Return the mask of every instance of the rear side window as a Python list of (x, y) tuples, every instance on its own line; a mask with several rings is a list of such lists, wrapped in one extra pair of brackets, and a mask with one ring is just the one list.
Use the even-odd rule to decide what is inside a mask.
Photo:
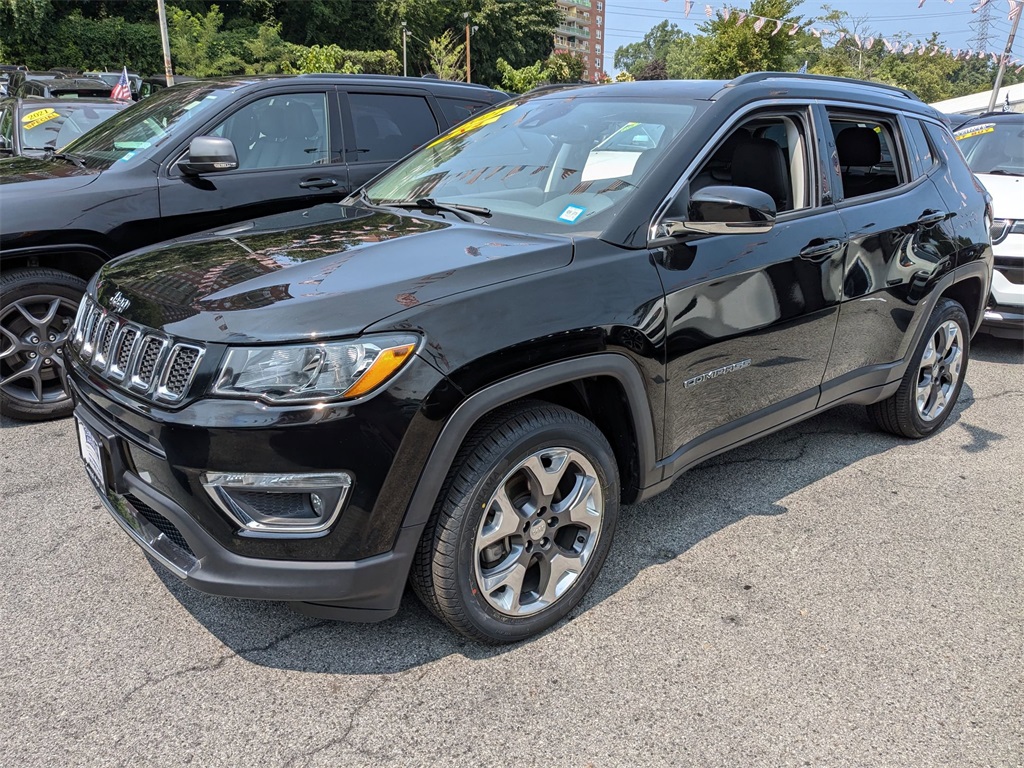
[(913, 119), (907, 119), (909, 142), (913, 156), (925, 174), (936, 165), (937, 161), (920, 121)]
[(902, 162), (898, 144), (899, 133), (894, 120), (876, 115), (854, 115), (830, 111), (829, 121), (835, 140), (845, 200), (894, 189), (909, 181)]
[(472, 100), (447, 97), (438, 97), (437, 100), (446, 119), (451, 126), (461, 122), (489, 105), (486, 103)]
[(376, 162), (397, 160), (436, 136), (439, 132), (436, 121), (426, 99), (417, 96), (351, 93), (349, 97), (354, 125), (357, 162)]

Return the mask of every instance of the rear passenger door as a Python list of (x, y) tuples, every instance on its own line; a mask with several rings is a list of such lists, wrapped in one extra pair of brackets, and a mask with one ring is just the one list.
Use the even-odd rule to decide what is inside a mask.
[(386, 92), (351, 87), (339, 94), (345, 137), (345, 154), (352, 190), (359, 187), (412, 151), (437, 136), (448, 125), (433, 99), (428, 93), (414, 89), (390, 89)]
[(830, 129), (828, 137), (837, 206), (850, 237), (843, 270), (843, 297), (835, 339), (823, 385), (822, 404), (864, 387), (863, 374), (874, 366), (881, 385), (886, 378), (889, 364), (904, 358), (917, 323), (924, 321), (915, 310), (930, 283), (953, 267), (947, 207), (925, 170), (933, 164), (933, 156), (915, 158), (916, 144), (910, 139), (908, 122), (897, 113), (837, 105), (820, 105), (822, 120)]

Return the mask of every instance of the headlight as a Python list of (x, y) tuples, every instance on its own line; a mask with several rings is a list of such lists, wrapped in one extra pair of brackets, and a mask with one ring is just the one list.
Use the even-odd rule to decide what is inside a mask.
[(274, 347), (233, 347), (227, 353), (214, 387), (215, 394), (262, 400), (275, 403), (304, 403), (330, 399), (359, 397), (375, 389), (394, 375), (412, 355), (416, 348), (418, 337), (404, 334), (366, 337), (357, 341)]
[(1010, 234), (1024, 234), (1024, 219), (1017, 220), (1007, 219), (995, 219), (992, 224), (990, 231), (991, 237), (993, 244), (998, 244)]

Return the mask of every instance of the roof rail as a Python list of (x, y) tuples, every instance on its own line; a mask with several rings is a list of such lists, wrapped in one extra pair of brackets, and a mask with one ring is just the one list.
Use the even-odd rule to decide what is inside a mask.
[(850, 78), (804, 73), (776, 72), (764, 71), (744, 74), (730, 81), (725, 87), (732, 87), (743, 84), (775, 79), (795, 79), (807, 81), (832, 82), (858, 85), (881, 89), (899, 94), (906, 98), (920, 102), (921, 100), (916, 94), (909, 90), (892, 85)]

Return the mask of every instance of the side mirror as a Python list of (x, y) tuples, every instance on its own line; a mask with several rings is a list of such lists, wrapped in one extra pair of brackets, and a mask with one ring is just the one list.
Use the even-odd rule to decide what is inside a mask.
[(188, 156), (179, 161), (176, 166), (183, 174), (192, 176), (225, 171), (237, 169), (239, 164), (234, 146), (231, 140), (223, 137), (203, 136), (197, 136), (190, 142)]
[(665, 236), (676, 236), (693, 233), (708, 234), (752, 234), (769, 232), (774, 225), (777, 212), (775, 202), (768, 194), (750, 187), (723, 186), (707, 186), (694, 193), (689, 201), (685, 220), (664, 219), (661, 225)]

